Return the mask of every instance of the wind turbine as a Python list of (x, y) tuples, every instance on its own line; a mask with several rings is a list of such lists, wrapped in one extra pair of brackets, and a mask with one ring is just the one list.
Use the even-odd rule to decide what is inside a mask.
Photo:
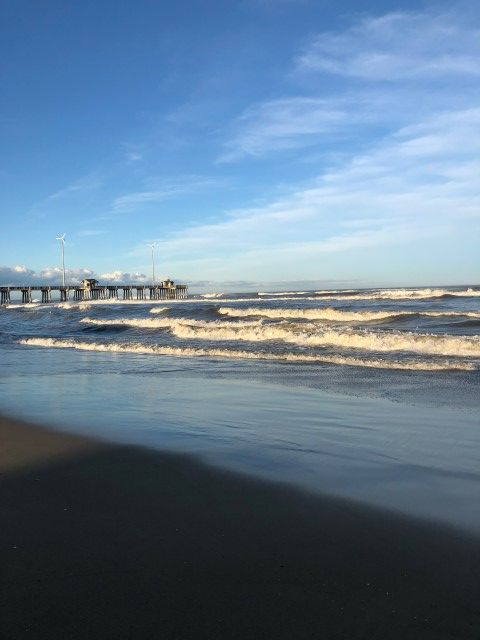
[(65, 287), (65, 269), (64, 250), (66, 233), (65, 233), (59, 237), (56, 237), (56, 240), (60, 241), (62, 244), (62, 286)]
[(153, 243), (148, 245), (151, 249), (152, 259), (152, 286), (155, 286), (155, 268), (154, 251), (157, 245), (157, 241)]

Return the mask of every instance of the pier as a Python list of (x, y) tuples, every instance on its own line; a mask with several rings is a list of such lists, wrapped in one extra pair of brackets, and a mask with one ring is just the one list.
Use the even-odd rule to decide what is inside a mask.
[(189, 286), (175, 283), (171, 280), (167, 280), (160, 283), (147, 285), (141, 284), (130, 284), (100, 285), (95, 279), (85, 279), (78, 285), (52, 285), (0, 286), (0, 304), (8, 304), (12, 302), (12, 292), (21, 292), (21, 303), (33, 303), (33, 292), (41, 292), (41, 303), (49, 303), (54, 301), (65, 302), (71, 299), (76, 301), (118, 299), (125, 300), (174, 300), (187, 298)]

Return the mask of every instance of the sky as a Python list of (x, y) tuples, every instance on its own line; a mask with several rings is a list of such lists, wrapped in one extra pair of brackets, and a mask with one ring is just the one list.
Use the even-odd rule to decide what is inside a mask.
[(56, 237), (66, 232), (65, 258), (69, 282), (93, 275), (104, 281), (149, 281), (151, 274), (151, 243), (155, 243), (156, 276), (171, 277), (198, 290), (251, 290), (255, 288), (448, 285), (480, 283), (480, 5), (476, 2), (392, 2), (388, 0), (177, 0), (173, 3), (150, 0), (45, 0), (1, 0), (0, 55), (2, 98), (0, 102), (0, 276), (1, 284), (60, 281), (61, 250)]

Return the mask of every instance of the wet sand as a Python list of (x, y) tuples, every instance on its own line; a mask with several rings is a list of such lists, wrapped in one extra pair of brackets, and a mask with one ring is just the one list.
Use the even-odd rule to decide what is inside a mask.
[(231, 638), (249, 640), (278, 638), (419, 639), (480, 638), (480, 540), (448, 528), (326, 496), (309, 494), (292, 488), (210, 468), (191, 457), (102, 443), (5, 419), (0, 419), (0, 585), (0, 639), (9, 640), (21, 638), (44, 639)]

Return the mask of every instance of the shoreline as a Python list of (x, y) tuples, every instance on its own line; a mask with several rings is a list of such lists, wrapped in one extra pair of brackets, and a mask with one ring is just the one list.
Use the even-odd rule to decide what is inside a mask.
[(209, 467), (189, 456), (108, 443), (38, 427), (8, 418), (0, 419), (1, 540), (2, 592), (0, 636), (3, 640), (22, 638), (251, 638), (412, 638), (477, 638), (480, 625), (480, 539), (434, 524), (376, 509)]

